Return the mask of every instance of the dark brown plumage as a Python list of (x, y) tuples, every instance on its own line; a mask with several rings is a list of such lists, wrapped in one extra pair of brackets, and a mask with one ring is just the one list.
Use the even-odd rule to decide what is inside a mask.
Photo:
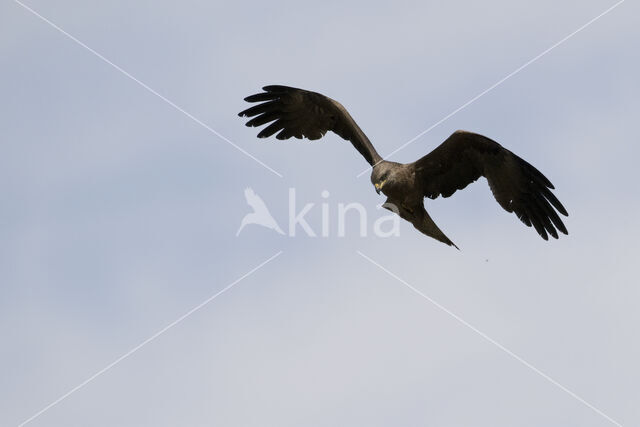
[(506, 211), (515, 213), (520, 220), (529, 227), (533, 226), (543, 239), (548, 240), (548, 235), (558, 239), (558, 231), (569, 234), (558, 214), (568, 216), (566, 209), (551, 191), (554, 187), (548, 179), (534, 167), (496, 142), (479, 134), (463, 131), (456, 131), (432, 152), (412, 163), (406, 164), (386, 161), (381, 158), (369, 140), (343, 106), (332, 99), (318, 93), (285, 86), (265, 86), (264, 92), (244, 98), (248, 102), (262, 102), (243, 111), (238, 115), (252, 117), (245, 125), (254, 127), (271, 123), (259, 132), (258, 137), (263, 138), (276, 134), (276, 139), (300, 138), (319, 139), (329, 130), (351, 142), (373, 168), (371, 179), (378, 193), (383, 192), (387, 197), (385, 207), (413, 224), (415, 228), (425, 234), (449, 245), (456, 245), (437, 227), (424, 208), (424, 197), (434, 199), (439, 196), (448, 197), (484, 175), (497, 201)]

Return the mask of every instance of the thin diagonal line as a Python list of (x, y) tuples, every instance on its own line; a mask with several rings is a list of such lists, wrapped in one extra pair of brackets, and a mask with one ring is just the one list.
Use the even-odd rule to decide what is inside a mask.
[[(462, 110), (518, 73), (536, 61), (580, 32), (599, 19), (610, 12), (626, 0), (620, 0), (612, 6), (577, 29), (539, 54), (522, 65), (495, 83), (472, 98), (414, 137), (387, 155), (384, 159), (379, 161), (375, 165), (387, 159), (406, 147), (413, 143), (421, 137), (453, 116)], [(356, 175), (359, 177), (371, 170), (373, 166), (371, 166)]]
[(160, 336), (206, 305), (267, 264), (282, 254), (281, 250), (274, 255), (249, 271), (228, 285), (169, 324), (125, 353), (81, 383), (76, 386), (21, 423), (18, 427), (21, 427), (29, 423), (86, 385), (112, 368), (116, 365), (136, 352), (146, 345)]
[(542, 377), (603, 417), (618, 427), (622, 427), (622, 425), (575, 393), (570, 390), (510, 350), (451, 311), (407, 282), (372, 259), (360, 251), (355, 251), (362, 257), (404, 285), (415, 293), (422, 297), (482, 337)]
[(271, 172), (281, 178), (284, 176), (254, 156), (208, 125), (152, 88), (138, 79), (134, 76), (119, 66), (108, 59), (98, 52), (67, 32), (51, 21), (20, 1), (16, 0), (13, 1), (67, 37), (93, 54), (150, 92), (201, 126), (232, 146), (245, 155), (252, 159)]

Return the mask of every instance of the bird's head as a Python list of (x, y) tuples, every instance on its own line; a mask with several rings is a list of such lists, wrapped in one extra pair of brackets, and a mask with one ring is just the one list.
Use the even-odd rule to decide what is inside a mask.
[(395, 163), (383, 161), (374, 166), (371, 176), (371, 181), (374, 186), (377, 193), (380, 194), (380, 193), (386, 185), (388, 187), (394, 183), (394, 180)]

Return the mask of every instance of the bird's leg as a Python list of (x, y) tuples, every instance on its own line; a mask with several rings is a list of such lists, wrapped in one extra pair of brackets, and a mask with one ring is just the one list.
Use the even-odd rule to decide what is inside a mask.
[(399, 202), (387, 198), (387, 201), (381, 206), (401, 216), (407, 216), (407, 214), (412, 215), (414, 214), (414, 208), (407, 206), (407, 202), (403, 201)]
[(412, 208), (408, 206), (404, 203), (401, 204), (402, 208), (412, 214), (414, 213), (414, 212), (413, 208)]

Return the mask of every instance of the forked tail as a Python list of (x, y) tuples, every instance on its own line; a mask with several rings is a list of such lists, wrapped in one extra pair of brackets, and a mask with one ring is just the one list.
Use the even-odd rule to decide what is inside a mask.
[(412, 223), (415, 228), (424, 234), (459, 250), (459, 248), (442, 232), (429, 215), (423, 205), (418, 205), (410, 209), (404, 208), (401, 203), (396, 203), (388, 198), (383, 207), (397, 214), (402, 218)]

